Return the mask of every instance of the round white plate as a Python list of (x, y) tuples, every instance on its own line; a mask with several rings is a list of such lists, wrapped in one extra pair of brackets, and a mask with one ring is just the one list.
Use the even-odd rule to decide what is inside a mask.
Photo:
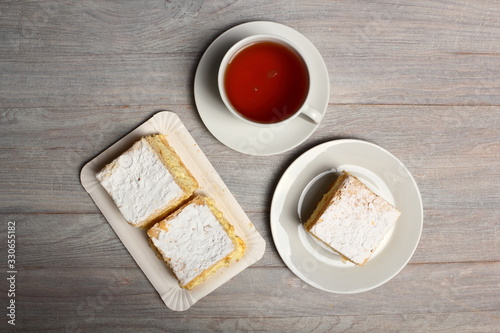
[(223, 33), (206, 50), (199, 63), (194, 80), (194, 95), (197, 108), (202, 120), (210, 132), (221, 142), (230, 148), (243, 153), (254, 155), (271, 155), (281, 153), (295, 147), (307, 139), (315, 130), (319, 126), (302, 114), (286, 124), (264, 127), (250, 125), (243, 122), (229, 112), (221, 100), (217, 84), (218, 70), (219, 65), (224, 55), (231, 46), (241, 39), (252, 35), (265, 33), (277, 35), (288, 39), (297, 46), (312, 65), (310, 69), (310, 95), (308, 100), (312, 106), (324, 114), (327, 108), (330, 92), (330, 86), (327, 68), (320, 54), (313, 44), (304, 36), (292, 28), (273, 22), (257, 21), (239, 25)]
[[(413, 254), (419, 241), (423, 224), (423, 210), (421, 198), (416, 182), (401, 161), (386, 150), (374, 144), (363, 141), (346, 139), (328, 142), (314, 147), (302, 155), (291, 164), (280, 179), (273, 197), (271, 209), (271, 228), (274, 241), (281, 257), (294, 274), (312, 286), (326, 291), (338, 293), (355, 293), (369, 290), (379, 286), (393, 278), (407, 263)], [(357, 266), (344, 260), (339, 256), (317, 242), (303, 229), (298, 210), (303, 212), (310, 211), (315, 207), (304, 207), (314, 205), (326, 190), (325, 185), (336, 177), (327, 171), (332, 169), (338, 171), (346, 170), (356, 176), (375, 192), (396, 206), (402, 213), (394, 228), (387, 236), (365, 265)], [(298, 209), (299, 201), (305, 205), (302, 209)], [(305, 196), (301, 196), (306, 188), (310, 189)]]

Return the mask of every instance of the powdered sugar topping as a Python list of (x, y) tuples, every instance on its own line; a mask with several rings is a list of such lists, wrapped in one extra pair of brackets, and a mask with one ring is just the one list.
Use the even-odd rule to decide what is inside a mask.
[(382, 198), (370, 191), (367, 187), (354, 177), (348, 176), (343, 182), (338, 190), (338, 194), (333, 197), (328, 207), (316, 223), (311, 227), (310, 232), (357, 264), (363, 264), (382, 241), (384, 237), (393, 227), (400, 214), (400, 212)]
[(168, 170), (155, 153), (144, 138), (137, 142), (127, 151), (116, 159), (97, 174), (97, 178), (110, 195), (116, 204), (126, 220), (135, 225), (143, 221), (158, 210), (162, 209), (169, 203), (181, 197), (183, 193), (182, 189), (177, 184)]
[(209, 268), (235, 250), (233, 242), (208, 206), (191, 203), (183, 208), (175, 217), (167, 221), (167, 231), (160, 229), (157, 237), (153, 237), (152, 240), (157, 249), (162, 253), (165, 258), (169, 258), (169, 264), (182, 285), (185, 285), (206, 269)]

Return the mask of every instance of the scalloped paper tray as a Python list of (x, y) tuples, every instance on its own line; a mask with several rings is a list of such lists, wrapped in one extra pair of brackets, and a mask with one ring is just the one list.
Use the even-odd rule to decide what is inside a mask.
[[(86, 164), (81, 171), (81, 183), (94, 201), (138, 265), (150, 281), (168, 307), (173, 310), (182, 311), (186, 310), (199, 300), (257, 261), (263, 256), (265, 249), (265, 241), (253, 225), (243, 210), (175, 113), (164, 111), (158, 113)], [(200, 186), (196, 193), (206, 195), (214, 199), (217, 205), (230, 222), (234, 225), (236, 234), (244, 240), (247, 246), (245, 256), (241, 259), (225, 267), (209, 278), (202, 284), (190, 291), (180, 288), (178, 281), (161, 260), (157, 258), (154, 252), (150, 247), (145, 230), (141, 230), (133, 227), (127, 223), (110, 197), (95, 177), (96, 173), (103, 167), (124, 152), (136, 141), (143, 136), (158, 133), (164, 134), (171, 145), (198, 181)]]

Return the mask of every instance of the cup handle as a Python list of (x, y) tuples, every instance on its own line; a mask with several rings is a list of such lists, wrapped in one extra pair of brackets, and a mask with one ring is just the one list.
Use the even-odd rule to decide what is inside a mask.
[(323, 114), (319, 111), (315, 109), (308, 104), (305, 104), (303, 110), (300, 112), (302, 113), (312, 120), (314, 123), (319, 124), (321, 121), (323, 117)]

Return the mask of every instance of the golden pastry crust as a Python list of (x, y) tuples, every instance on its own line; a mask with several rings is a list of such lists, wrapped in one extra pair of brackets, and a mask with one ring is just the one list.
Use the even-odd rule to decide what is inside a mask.
[(182, 196), (178, 199), (171, 202), (156, 214), (151, 216), (140, 225), (140, 228), (144, 229), (148, 229), (155, 223), (159, 221), (176, 209), (192, 196), (194, 192), (198, 189), (199, 185), (197, 181), (182, 161), (178, 155), (169, 144), (164, 134), (159, 134), (145, 137), (145, 139), (153, 149), (159, 158), (172, 175), (174, 180), (183, 191)]

